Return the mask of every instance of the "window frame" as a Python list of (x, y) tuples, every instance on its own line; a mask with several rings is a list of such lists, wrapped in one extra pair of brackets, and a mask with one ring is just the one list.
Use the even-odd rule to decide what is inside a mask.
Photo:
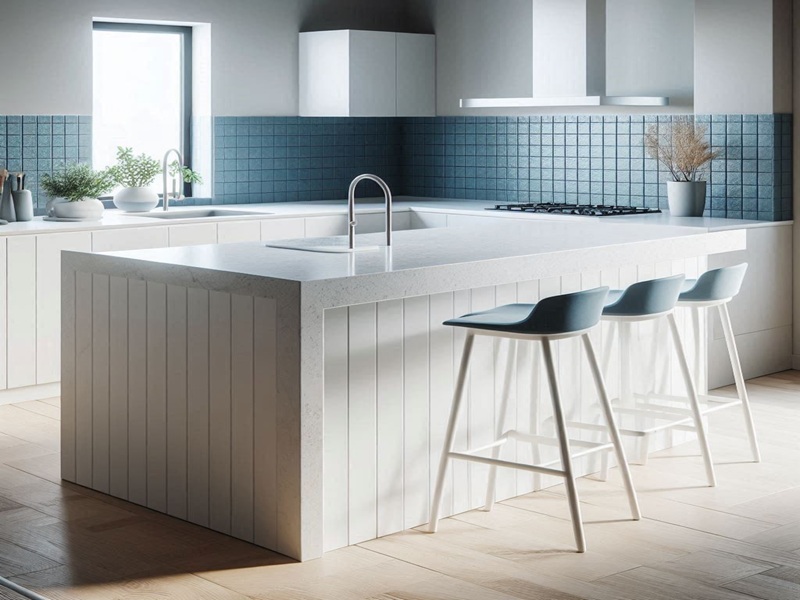
[[(179, 34), (181, 42), (181, 72), (180, 76), (181, 100), (181, 153), (184, 165), (191, 168), (192, 164), (192, 36), (193, 27), (189, 26), (154, 24), (149, 23), (102, 21), (95, 20), (93, 24), (93, 31), (110, 31), (136, 33)], [(183, 192), (186, 197), (191, 196), (191, 184), (183, 183)], [(157, 157), (161, 161), (162, 157)]]

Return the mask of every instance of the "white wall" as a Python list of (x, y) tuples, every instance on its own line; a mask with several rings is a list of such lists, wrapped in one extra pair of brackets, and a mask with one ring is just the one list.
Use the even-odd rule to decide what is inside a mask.
[(18, 74), (0, 84), (0, 114), (92, 114), (92, 17), (211, 23), (212, 87), (212, 111), (218, 115), (297, 115), (297, 35), (301, 27), (317, 29), (344, 27), (407, 30), (406, 13), (397, 7), (403, 4), (389, 0), (34, 0), (3, 0), (0, 22), (0, 52), (5, 66)]
[(608, 95), (650, 95), (656, 93), (668, 96), (673, 106), (688, 107), (693, 105), (694, 63), (694, 0), (607, 0), (607, 74), (606, 83)]
[[(506, 0), (491, 2), (483, 0), (429, 0), (428, 5), (437, 37), (437, 107), (439, 115), (563, 113), (565, 109), (459, 109), (459, 99), (466, 97), (515, 97), (530, 96), (532, 92), (532, 8), (530, 0)], [(692, 48), (693, 26), (692, 18), (693, 0), (608, 0), (607, 83), (609, 94), (664, 93), (674, 96), (674, 104), (665, 111), (682, 112), (690, 110), (693, 71)], [(620, 112), (619, 108), (586, 109), (582, 112)], [(627, 110), (623, 112), (653, 112), (652, 108)]]
[(695, 0), (695, 111), (704, 114), (743, 113), (771, 113), (773, 109), (773, 0)]
[[(434, 26), (437, 37), (437, 115), (487, 114), (485, 110), (459, 110), (459, 99), (463, 97), (513, 97), (530, 96), (532, 87), (532, 9), (530, 0), (503, 0), (499, 2), (487, 2), (483, 0), (433, 0), (431, 4)], [(499, 115), (500, 111), (489, 111)]]

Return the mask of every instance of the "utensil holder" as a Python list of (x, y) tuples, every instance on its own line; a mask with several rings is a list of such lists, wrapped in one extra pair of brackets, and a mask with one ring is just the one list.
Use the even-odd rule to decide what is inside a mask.
[(31, 190), (18, 190), (12, 192), (14, 210), (17, 221), (31, 221), (34, 215), (33, 200)]
[(16, 214), (11, 192), (10, 185), (5, 187), (5, 188), (0, 199), (0, 219), (10, 222), (16, 222)]

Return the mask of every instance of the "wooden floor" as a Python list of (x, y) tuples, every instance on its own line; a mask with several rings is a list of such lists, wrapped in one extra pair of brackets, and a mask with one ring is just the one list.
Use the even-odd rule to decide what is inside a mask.
[[(476, 511), (443, 521), (436, 536), (413, 530), (330, 553), (322, 559), (301, 564), (234, 539), (60, 481), (58, 453), (58, 400), (0, 406), (0, 574), (49, 598), (104, 599), (122, 598), (241, 599), (339, 599), (414, 600), (421, 599), (540, 600), (602, 599), (659, 600), (733, 599), (800, 600), (800, 372), (786, 372), (749, 382), (765, 460), (760, 464), (748, 463), (748, 449), (738, 410), (713, 416), (711, 441), (718, 467), (718, 488), (705, 488), (702, 463), (693, 444), (655, 455), (646, 466), (632, 468), (645, 517), (640, 523), (627, 521), (626, 501), (615, 469), (609, 483), (580, 479), (589, 552), (575, 554), (563, 489), (555, 488), (498, 504), (492, 513)], [(0, 588), (0, 598), (15, 598)]]

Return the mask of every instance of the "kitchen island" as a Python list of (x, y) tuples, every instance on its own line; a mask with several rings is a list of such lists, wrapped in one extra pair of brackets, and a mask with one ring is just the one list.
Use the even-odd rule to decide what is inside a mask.
[[(62, 264), (62, 478), (252, 542), (301, 560), (427, 522), (431, 484), (440, 449), (463, 335), (440, 325), (445, 319), (474, 310), (604, 285), (624, 286), (639, 280), (681, 272), (694, 277), (705, 268), (708, 256), (744, 249), (744, 230), (710, 232), (680, 227), (557, 221), (512, 223), (395, 232), (394, 247), (353, 254), (333, 254), (267, 247), (261, 242), (94, 254), (65, 252)], [(506, 352), (496, 341), (476, 342), (467, 413), (459, 445), (478, 445), (492, 438), (499, 383), (494, 362)], [(578, 345), (559, 342), (557, 357), (570, 419), (595, 420), (590, 374), (580, 361)], [(547, 411), (531, 411), (526, 398), (544, 393), (533, 349), (520, 351), (511, 419), (534, 428), (547, 426)], [(457, 464), (445, 492), (444, 514), (454, 514), (482, 505), (487, 469), (481, 464)], [(498, 479), (498, 499), (523, 494), (550, 483), (526, 473), (500, 472)], [(666, 389), (681, 385), (668, 356), (655, 375)], [(520, 461), (530, 457), (528, 447), (510, 445), (503, 451)], [(357, 245), (381, 244), (382, 234), (358, 236)], [(705, 365), (705, 345), (691, 355), (702, 375)], [(286, 244), (345, 244), (343, 237)], [(637, 334), (645, 345), (656, 332), (643, 327)], [(609, 386), (616, 389), (615, 358), (611, 359)], [(586, 460), (578, 466), (586, 474), (597, 467)], [(690, 337), (689, 319), (680, 317), (684, 333)]]

